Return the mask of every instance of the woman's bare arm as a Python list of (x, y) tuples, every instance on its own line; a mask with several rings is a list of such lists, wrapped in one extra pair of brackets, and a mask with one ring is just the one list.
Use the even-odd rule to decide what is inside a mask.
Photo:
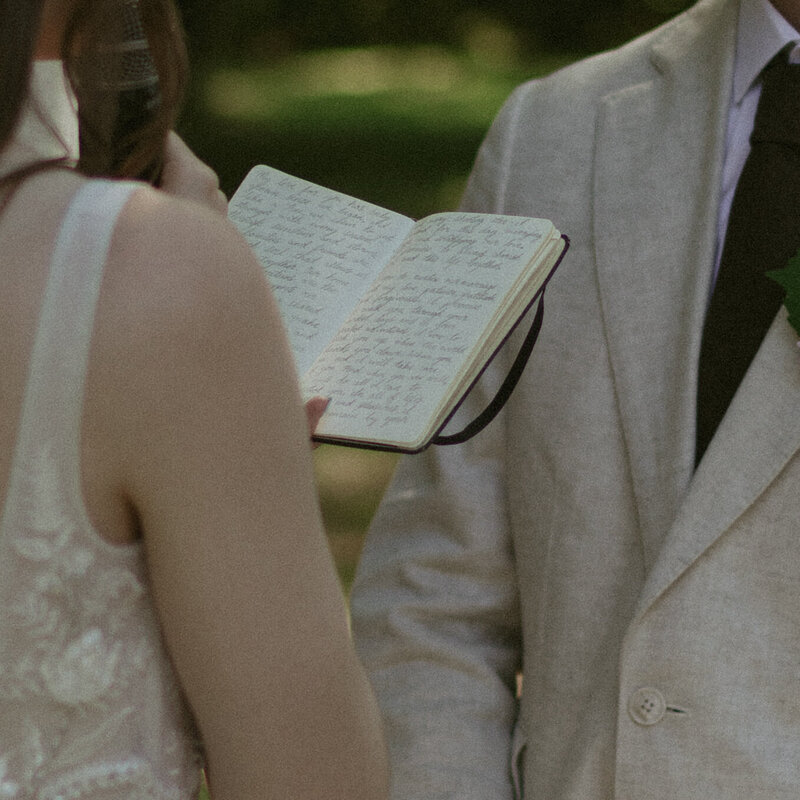
[(380, 798), (386, 794), (386, 758), (375, 702), (351, 645), (344, 601), (324, 535), (313, 484), (307, 424), (285, 338), (274, 303), (251, 251), (223, 218), (148, 190), (133, 195), (115, 236), (99, 312), (94, 380), (105, 392), (93, 407), (97, 424), (116, 431), (107, 459), (117, 464), (110, 476), (143, 532), (153, 589), (167, 645), (207, 747), (211, 789), (215, 800), (346, 798)]

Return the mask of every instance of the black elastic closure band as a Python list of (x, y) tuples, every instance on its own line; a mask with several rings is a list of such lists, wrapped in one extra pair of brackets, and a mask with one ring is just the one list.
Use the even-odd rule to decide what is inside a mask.
[[(474, 420), (457, 433), (445, 435), (439, 434), (432, 439), (431, 443), (437, 445), (452, 445), (462, 443), (477, 434), (495, 418), (506, 402), (517, 384), (527, 363), (535, 344), (542, 326), (544, 310), (544, 290), (542, 289), (539, 298), (538, 307), (533, 322), (507, 375), (491, 402), (487, 406)], [(446, 426), (448, 419), (441, 428)]]

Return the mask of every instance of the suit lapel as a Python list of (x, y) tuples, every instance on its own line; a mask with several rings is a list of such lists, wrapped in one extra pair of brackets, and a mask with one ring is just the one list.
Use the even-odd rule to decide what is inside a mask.
[(639, 613), (644, 612), (670, 584), (745, 512), (756, 504), (759, 497), (800, 448), (800, 350), (797, 345), (797, 335), (786, 320), (786, 311), (781, 309), (730, 406), (693, 479), (686, 499), (665, 541), (656, 563), (648, 577), (639, 604)]
[(725, 128), (737, 4), (711, 1), (695, 7), (682, 27), (657, 40), (651, 54), (653, 69), (647, 80), (606, 96), (598, 122), (594, 198), (594, 230), (600, 297), (643, 540), (646, 565), (651, 568), (692, 478), (696, 362), (714, 252), (717, 200)]

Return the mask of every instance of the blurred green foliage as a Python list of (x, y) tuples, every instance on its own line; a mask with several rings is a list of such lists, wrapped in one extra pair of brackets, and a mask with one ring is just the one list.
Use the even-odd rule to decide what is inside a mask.
[(465, 46), (478, 29), (487, 24), (513, 30), (524, 50), (593, 51), (612, 46), (660, 22), (689, 5), (690, 0), (472, 0), (345, 0), (304, 0), (179, 0), (195, 55), (199, 58), (279, 59), (290, 53), (317, 48), (416, 43), (439, 43), (456, 47)]
[(491, 65), (460, 51), (429, 45), (325, 49), (295, 54), (276, 64), (223, 66), (202, 72), (195, 79), (192, 98), (183, 117), (181, 132), (194, 149), (218, 171), (224, 192), (231, 194), (251, 166), (261, 162), (415, 217), (455, 206), (480, 142), (499, 107), (513, 86), (535, 72), (548, 72), (568, 60), (564, 56), (542, 59), (533, 67)]
[(179, 130), (193, 148), (219, 172), (223, 190), (230, 195), (252, 165), (262, 162), (415, 217), (455, 205), (479, 144), (500, 104), (514, 85), (583, 55), (618, 43), (671, 16), (690, 3), (686, 0), (430, 0), (423, 2), (387, 0), (306, 0), (178, 0), (187, 31), (193, 75), (187, 106)]

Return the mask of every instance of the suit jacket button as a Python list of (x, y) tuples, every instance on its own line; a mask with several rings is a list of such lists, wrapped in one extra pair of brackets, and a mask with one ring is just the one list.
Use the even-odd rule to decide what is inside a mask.
[(645, 687), (637, 690), (630, 696), (628, 704), (628, 712), (633, 721), (639, 725), (648, 726), (658, 723), (664, 716), (666, 709), (666, 703), (663, 695), (656, 689), (649, 687)]

